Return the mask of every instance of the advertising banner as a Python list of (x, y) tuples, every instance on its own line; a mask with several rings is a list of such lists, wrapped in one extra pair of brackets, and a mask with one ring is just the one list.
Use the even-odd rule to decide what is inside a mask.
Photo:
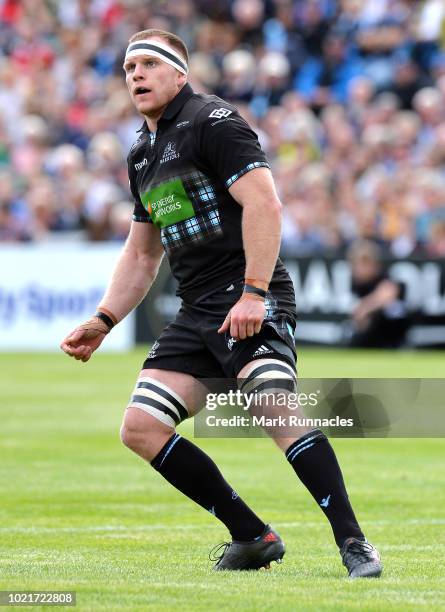
[[(2, 245), (0, 249), (0, 351), (19, 351), (58, 350), (61, 340), (76, 326), (94, 314), (97, 305), (104, 292), (118, 254), (122, 245), (112, 244), (57, 243), (45, 245)], [(113, 332), (99, 350), (121, 351), (130, 348), (134, 345), (134, 316), (130, 314)]]
[[(347, 344), (351, 313), (357, 299), (351, 289), (351, 273), (348, 261), (342, 257), (293, 257), (284, 255), (282, 258), (290, 274), (295, 288), (298, 316), (296, 339), (299, 344), (342, 345)], [(418, 258), (409, 260), (388, 259), (384, 263), (389, 277), (403, 286), (403, 306), (409, 314), (411, 323), (405, 343), (409, 346), (445, 346), (445, 261)], [(138, 308), (136, 326), (136, 342), (152, 342), (160, 333), (165, 325), (173, 319), (180, 306), (180, 300), (175, 295), (176, 285), (169, 272), (168, 265), (164, 262), (157, 280), (149, 295)]]

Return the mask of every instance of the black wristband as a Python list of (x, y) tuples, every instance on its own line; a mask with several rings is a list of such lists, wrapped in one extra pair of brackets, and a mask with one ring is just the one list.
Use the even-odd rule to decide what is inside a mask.
[(102, 312), (98, 310), (95, 314), (95, 316), (105, 323), (109, 329), (111, 332), (111, 330), (115, 325), (113, 321), (109, 316)]
[(244, 293), (245, 293), (255, 294), (265, 299), (266, 297), (267, 292), (265, 290), (261, 289), (249, 284), (245, 284), (244, 287)]

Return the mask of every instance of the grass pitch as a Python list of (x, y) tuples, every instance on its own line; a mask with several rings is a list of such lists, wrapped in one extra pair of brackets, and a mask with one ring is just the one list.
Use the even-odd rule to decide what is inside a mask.
[[(268, 572), (214, 573), (207, 558), (210, 547), (227, 538), (225, 528), (213, 517), (173, 490), (162, 478), (120, 444), (118, 437), (121, 416), (145, 352), (139, 351), (126, 355), (96, 355), (88, 365), (75, 362), (60, 354), (0, 355), (0, 484), (0, 590), (77, 590), (77, 610), (217, 610), (228, 607), (242, 611), (349, 610), (444, 610), (445, 496), (443, 460), (445, 445), (444, 439), (334, 440), (354, 507), (370, 540), (380, 549), (385, 567), (381, 580), (348, 581), (326, 520), (274, 445), (269, 440), (197, 440), (215, 459), (230, 482), (256, 511), (279, 530), (288, 548), (283, 564)], [(347, 376), (442, 377), (444, 357), (439, 353), (350, 352), (306, 349), (300, 351), (299, 373), (303, 376)], [(185, 436), (193, 433), (188, 422), (179, 429)]]

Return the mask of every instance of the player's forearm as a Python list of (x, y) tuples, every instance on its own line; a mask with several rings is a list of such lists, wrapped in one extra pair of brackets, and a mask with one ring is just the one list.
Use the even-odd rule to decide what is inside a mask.
[(246, 260), (246, 267), (245, 278), (262, 282), (266, 290), (273, 274), (279, 253), (281, 238), (281, 205), (278, 199), (268, 200), (263, 200), (244, 204), (242, 221), (243, 243)]
[(140, 303), (147, 293), (157, 274), (162, 257), (162, 255), (157, 255), (139, 254), (127, 244), (124, 249), (118, 261), (107, 289), (99, 305), (99, 309), (103, 307), (112, 312), (119, 322), (127, 315)]

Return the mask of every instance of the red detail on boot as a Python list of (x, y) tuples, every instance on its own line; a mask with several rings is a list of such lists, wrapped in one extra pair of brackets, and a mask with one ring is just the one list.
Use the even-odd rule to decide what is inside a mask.
[(263, 539), (264, 542), (273, 542), (278, 541), (278, 537), (272, 532), (270, 532), (266, 534)]

